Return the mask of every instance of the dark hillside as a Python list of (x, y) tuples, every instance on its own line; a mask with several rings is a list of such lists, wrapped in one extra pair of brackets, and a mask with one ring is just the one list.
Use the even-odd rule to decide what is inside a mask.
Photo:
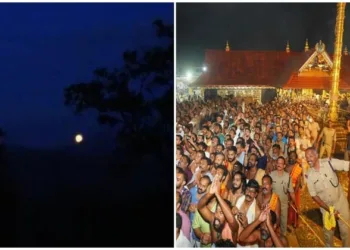
[[(167, 211), (173, 211), (173, 197), (171, 185), (165, 183), (172, 179), (172, 171), (166, 171), (170, 164), (155, 165), (156, 160), (151, 157), (146, 157), (140, 165), (116, 164), (110, 155), (72, 154), (64, 150), (51, 151), (47, 150), (34, 150), (16, 147), (9, 147), (5, 155), (7, 164), (3, 164), (6, 173), (6, 183), (1, 190), (4, 205), (0, 209), (0, 216), (4, 218), (0, 224), (0, 246), (33, 247), (67, 247), (72, 246), (86, 247), (141, 246), (151, 239), (144, 239), (141, 232), (137, 241), (131, 242), (126, 239), (131, 234), (135, 234), (137, 229), (154, 223), (154, 215), (160, 208), (156, 207), (163, 199), (165, 207), (160, 209)], [(164, 238), (153, 243), (154, 246), (165, 246), (162, 242), (172, 242), (173, 234), (170, 233), (168, 239)], [(131, 219), (125, 216), (131, 212), (135, 218)], [(159, 182), (153, 183), (157, 174)], [(140, 172), (139, 168), (150, 168)], [(163, 189), (168, 185), (170, 189)], [(131, 222), (138, 221), (137, 225)], [(173, 221), (167, 222), (172, 225)]]

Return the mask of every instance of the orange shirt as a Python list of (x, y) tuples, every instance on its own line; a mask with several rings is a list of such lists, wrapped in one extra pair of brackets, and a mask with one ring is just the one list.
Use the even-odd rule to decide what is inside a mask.
[(279, 196), (275, 193), (272, 193), (272, 195), (269, 203), (270, 207), (271, 210), (275, 212), (276, 212), (278, 197)]
[(290, 174), (291, 179), (293, 187), (294, 189), (298, 179), (302, 172), (302, 168), (298, 165), (300, 164), (295, 164)]

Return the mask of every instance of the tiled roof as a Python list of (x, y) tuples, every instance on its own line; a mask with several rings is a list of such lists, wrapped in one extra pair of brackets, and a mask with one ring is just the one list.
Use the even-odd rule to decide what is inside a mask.
[[(208, 70), (202, 73), (200, 77), (193, 83), (194, 86), (212, 88), (216, 86), (231, 86), (229, 87), (246, 85), (251, 86), (268, 86), (290, 88), (296, 88), (329, 89), (331, 78), (317, 77), (301, 77), (297, 75), (299, 69), (313, 52), (313, 50), (306, 52), (293, 52), (287, 53), (284, 51), (231, 51), (227, 52), (223, 50), (206, 50), (204, 64), (207, 65)], [(350, 85), (344, 80), (350, 79), (350, 56), (342, 56), (342, 66), (340, 88), (349, 89)]]
[[(297, 73), (293, 73), (288, 81), (283, 87), (283, 89), (312, 89), (325, 90), (329, 91), (331, 88), (332, 77), (310, 77), (298, 76), (298, 74)], [(342, 79), (340, 79), (339, 85), (339, 89), (346, 90), (346, 89), (350, 89), (350, 85)]]

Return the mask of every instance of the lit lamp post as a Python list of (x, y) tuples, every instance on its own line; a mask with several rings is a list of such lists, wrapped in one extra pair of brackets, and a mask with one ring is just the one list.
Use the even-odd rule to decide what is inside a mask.
[[(203, 72), (206, 72), (208, 70), (207, 66), (202, 66), (204, 67), (196, 67), (194, 68), (196, 73), (196, 78), (200, 76), (199, 75)], [(194, 77), (192, 72), (190, 71), (189, 70), (186, 74), (186, 80), (188, 84), (192, 83)], [(190, 96), (193, 95), (193, 91), (192, 87), (189, 87), (189, 92), (188, 92)], [(202, 70), (201, 71), (201, 73), (198, 73), (198, 69)]]
[[(187, 72), (186, 77), (187, 83), (190, 83), (192, 80), (193, 76), (192, 72), (188, 71), (190, 72)], [(191, 87), (189, 87), (188, 92), (189, 96), (192, 96), (193, 95), (193, 91)]]
[(339, 84), (341, 64), (343, 37), (344, 26), (345, 12), (346, 3), (342, 2), (337, 4), (337, 13), (335, 31), (334, 57), (334, 60), (332, 74), (332, 83), (330, 95), (330, 110), (329, 117), (332, 122), (337, 122), (338, 118), (337, 107), (338, 94), (339, 88)]

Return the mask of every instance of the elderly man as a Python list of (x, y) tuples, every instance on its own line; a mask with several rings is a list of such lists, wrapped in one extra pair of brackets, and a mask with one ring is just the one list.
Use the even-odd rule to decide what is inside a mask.
[(327, 230), (325, 227), (325, 220), (324, 222), (326, 212), (330, 212), (330, 208), (334, 206), (334, 213), (335, 217), (338, 222), (343, 247), (350, 247), (349, 238), (350, 230), (344, 222), (350, 223), (350, 217), (349, 204), (346, 198), (343, 190), (340, 184), (335, 170), (340, 170), (349, 171), (349, 161), (347, 161), (336, 159), (320, 159), (315, 148), (308, 148), (306, 151), (306, 159), (311, 168), (309, 170), (307, 174), (307, 183), (309, 192), (312, 198), (320, 207), (322, 215), (324, 227), (323, 229), (327, 247), (333, 247), (334, 243), (333, 240), (334, 230)]

